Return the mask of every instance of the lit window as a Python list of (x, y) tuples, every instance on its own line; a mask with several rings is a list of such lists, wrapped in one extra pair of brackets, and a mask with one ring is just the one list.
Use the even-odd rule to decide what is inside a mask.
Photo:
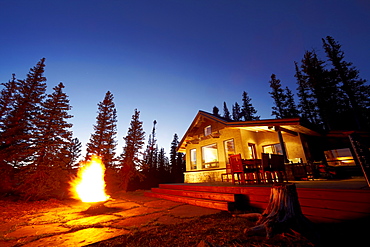
[(211, 135), (212, 131), (211, 129), (211, 125), (210, 125), (204, 128), (204, 135), (206, 136)]
[(227, 163), (228, 161), (230, 156), (235, 154), (235, 150), (234, 141), (235, 140), (232, 139), (224, 141), (225, 152), (226, 158)]
[(202, 154), (203, 168), (211, 168), (218, 167), (218, 156), (217, 145), (215, 144), (210, 144), (212, 145), (203, 146), (202, 149)]
[(255, 144), (251, 143), (248, 143), (249, 159), (257, 159), (256, 150)]
[(191, 149), (190, 152), (190, 157), (191, 169), (197, 169), (197, 164), (196, 153), (196, 149)]
[(343, 149), (337, 149), (325, 151), (324, 152), (327, 162), (329, 166), (356, 166), (356, 164), (353, 157), (351, 152), (349, 148), (345, 148)]
[(275, 154), (282, 155), (283, 155), (282, 149), (280, 144), (274, 144), (270, 145), (267, 145), (262, 147), (263, 149), (263, 153)]

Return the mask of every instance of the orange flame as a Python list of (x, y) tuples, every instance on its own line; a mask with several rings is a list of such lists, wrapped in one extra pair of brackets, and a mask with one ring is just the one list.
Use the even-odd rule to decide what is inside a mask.
[(90, 161), (87, 162), (83, 162), (81, 167), (79, 168), (76, 179), (71, 182), (71, 189), (74, 198), (78, 199), (84, 202), (100, 202), (105, 201), (109, 199), (109, 195), (105, 194), (105, 187), (106, 185), (104, 179), (105, 167), (101, 160), (100, 156), (93, 155)]

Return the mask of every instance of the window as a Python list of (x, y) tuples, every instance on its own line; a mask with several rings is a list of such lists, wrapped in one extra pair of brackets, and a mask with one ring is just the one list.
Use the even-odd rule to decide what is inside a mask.
[(255, 144), (253, 143), (248, 143), (248, 149), (249, 155), (249, 159), (257, 159), (256, 150)]
[(283, 155), (282, 149), (280, 144), (273, 144), (271, 145), (267, 145), (262, 147), (263, 149), (263, 153), (276, 154)]
[(191, 149), (190, 152), (190, 157), (191, 169), (197, 169), (197, 162), (196, 153), (196, 149)]
[(235, 150), (234, 141), (235, 140), (232, 139), (224, 141), (224, 145), (226, 158), (226, 162), (228, 163), (228, 160), (230, 156), (235, 154)]
[(356, 164), (351, 152), (349, 148), (346, 148), (342, 149), (337, 149), (325, 151), (324, 152), (327, 162), (329, 166), (356, 166)]
[(210, 125), (204, 128), (204, 136), (212, 135), (211, 134), (212, 132), (211, 125)]
[(203, 163), (202, 167), (205, 168), (213, 168), (218, 167), (218, 156), (217, 145), (215, 144), (210, 144), (212, 145), (203, 146), (202, 149), (202, 159)]

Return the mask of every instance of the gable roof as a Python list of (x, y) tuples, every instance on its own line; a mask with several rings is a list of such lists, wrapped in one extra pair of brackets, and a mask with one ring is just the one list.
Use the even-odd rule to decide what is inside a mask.
[(301, 118), (274, 119), (261, 120), (245, 121), (235, 121), (227, 120), (221, 117), (216, 116), (210, 113), (200, 110), (197, 114), (186, 132), (180, 142), (178, 146), (178, 151), (181, 152), (185, 151), (186, 144), (193, 139), (194, 135), (205, 122), (209, 122), (216, 123), (220, 129), (225, 128), (234, 128), (243, 129), (251, 131), (268, 132), (275, 132), (278, 127), (281, 130), (286, 132), (295, 134), (300, 133), (308, 135), (320, 136), (320, 132), (313, 130), (313, 127), (308, 127), (309, 123), (304, 122)]

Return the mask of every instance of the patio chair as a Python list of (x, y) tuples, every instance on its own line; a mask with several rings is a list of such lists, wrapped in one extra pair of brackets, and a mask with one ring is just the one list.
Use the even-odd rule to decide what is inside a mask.
[[(230, 168), (231, 168), (232, 182), (234, 185), (237, 181), (240, 184), (245, 184), (245, 177), (243, 164), (240, 153), (235, 155), (231, 155), (229, 158)], [(236, 174), (236, 178), (235, 180), (235, 176)]]
[(268, 153), (262, 153), (261, 156), (262, 157), (261, 162), (260, 172), (261, 176), (261, 181), (264, 183), (272, 183), (272, 178), (273, 176), (271, 167), (270, 162), (270, 158)]
[(271, 170), (274, 176), (274, 178), (275, 182), (279, 182), (280, 183), (285, 181), (288, 182), (287, 175), (285, 168), (284, 157), (283, 155), (273, 154), (271, 154), (271, 160), (270, 158), (271, 166)]

